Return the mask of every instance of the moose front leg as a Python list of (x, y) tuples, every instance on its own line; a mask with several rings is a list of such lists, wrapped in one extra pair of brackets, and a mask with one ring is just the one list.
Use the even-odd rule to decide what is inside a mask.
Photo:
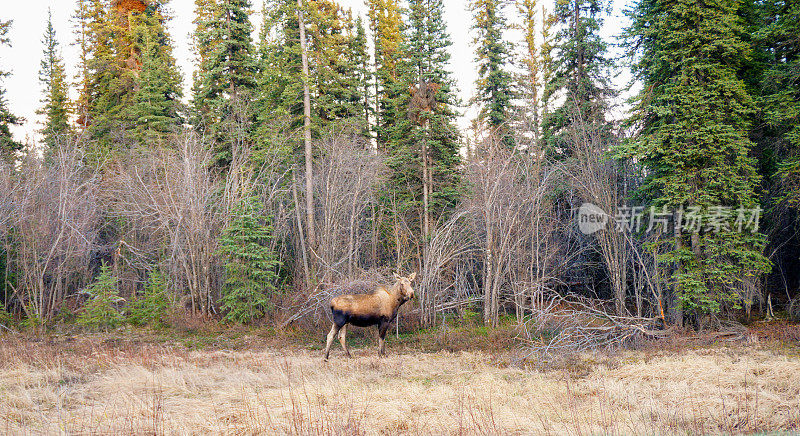
[(381, 322), (378, 327), (379, 336), (378, 343), (378, 356), (386, 356), (385, 347), (385, 337), (387, 333), (390, 324), (387, 320), (386, 322)]

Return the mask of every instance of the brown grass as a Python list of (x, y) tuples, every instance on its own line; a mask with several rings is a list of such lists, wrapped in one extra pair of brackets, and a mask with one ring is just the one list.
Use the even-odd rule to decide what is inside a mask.
[(791, 351), (767, 350), (754, 345), (671, 351), (630, 351), (611, 356), (583, 355), (560, 367), (534, 371), (514, 365), (512, 355), (481, 352), (397, 352), (401, 346), (389, 344), (389, 358), (377, 359), (373, 346), (355, 351), (355, 359), (345, 360), (337, 348), (328, 364), (323, 363), (319, 351), (294, 347), (235, 350), (188, 350), (183, 347), (120, 340), (108, 341), (100, 336), (73, 340), (35, 339), (19, 336), (0, 336), (0, 433), (158, 434), (217, 433), (232, 434), (515, 434), (541, 433), (562, 434), (661, 434), (744, 433), (775, 430), (800, 431), (800, 358)]

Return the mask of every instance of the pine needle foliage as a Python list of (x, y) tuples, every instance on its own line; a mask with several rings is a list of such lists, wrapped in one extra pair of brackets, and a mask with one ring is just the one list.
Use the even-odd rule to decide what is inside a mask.
[(248, 323), (260, 318), (273, 308), (274, 294), (279, 291), (277, 284), (278, 278), (277, 271), (281, 264), (275, 253), (269, 246), (274, 236), (271, 217), (265, 215), (265, 208), (258, 197), (250, 196), (240, 200), (232, 212), (233, 218), (221, 235), (218, 255), (225, 257), (225, 280), (222, 292), (221, 307), (225, 313), (224, 321), (239, 323)]
[(100, 273), (95, 281), (85, 290), (91, 295), (91, 299), (84, 305), (83, 309), (76, 320), (79, 325), (92, 329), (99, 330), (107, 330), (110, 328), (115, 328), (123, 324), (124, 320), (124, 316), (115, 306), (120, 300), (117, 287), (118, 279), (113, 274), (112, 267), (104, 262), (101, 267)]

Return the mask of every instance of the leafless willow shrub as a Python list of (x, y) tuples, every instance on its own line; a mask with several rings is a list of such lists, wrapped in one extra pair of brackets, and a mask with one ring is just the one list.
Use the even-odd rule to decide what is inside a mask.
[(83, 164), (82, 153), (74, 144), (61, 144), (44, 161), (34, 149), (25, 155), (15, 173), (2, 176), (4, 187), (10, 189), (3, 194), (4, 217), (9, 231), (4, 240), (9, 266), (18, 279), (12, 287), (13, 295), (28, 318), (47, 320), (56, 314), (58, 308), (68, 294), (83, 287), (90, 278), (90, 264), (97, 240), (99, 216), (97, 197), (98, 179), (97, 173)]
[(377, 189), (384, 181), (385, 169), (381, 158), (367, 148), (357, 138), (346, 135), (334, 135), (323, 140), (320, 145), (322, 155), (315, 173), (315, 183), (317, 211), (317, 246), (314, 251), (316, 260), (321, 268), (322, 280), (339, 279), (343, 277), (351, 277), (366, 265), (373, 230), (370, 209), (376, 202)]
[(113, 215), (126, 221), (140, 236), (134, 241), (124, 242), (133, 257), (143, 264), (157, 260), (169, 278), (170, 285), (178, 295), (186, 291), (193, 313), (207, 316), (216, 312), (215, 303), (219, 296), (220, 262), (216, 255), (219, 234), (224, 227), (231, 200), (236, 195), (229, 191), (241, 188), (240, 176), (241, 158), (234, 157), (230, 171), (235, 179), (221, 180), (210, 166), (212, 154), (194, 135), (186, 134), (176, 139), (175, 148), (154, 149), (130, 161), (115, 177), (115, 182), (109, 192), (114, 204)]
[(538, 302), (543, 291), (557, 286), (566, 258), (557, 235), (563, 225), (555, 215), (549, 192), (557, 174), (556, 167), (543, 162), (540, 156), (519, 150), (508, 150), (493, 143), (491, 136), (477, 151), (465, 170), (465, 177), (469, 191), (459, 208), (449, 221), (438, 227), (426, 247), (420, 293), (424, 321), (432, 322), (436, 312), (474, 301), (479, 296), (483, 301), (485, 323), (497, 325), (501, 307), (510, 302), (520, 318)]
[(624, 180), (625, 176), (620, 169), (620, 164), (607, 155), (616, 137), (606, 131), (606, 126), (577, 122), (567, 132), (570, 152), (574, 158), (571, 165), (565, 166), (565, 173), (571, 185), (583, 202), (592, 203), (609, 215), (609, 225), (592, 235), (598, 244), (613, 295), (617, 314), (622, 315), (627, 314), (626, 301), (628, 283), (629, 245), (630, 232), (616, 231), (614, 218), (628, 196), (628, 187)]
[(446, 310), (460, 307), (480, 300), (480, 296), (475, 286), (470, 286), (470, 278), (474, 279), (477, 268), (476, 260), (481, 257), (480, 242), (470, 225), (470, 213), (462, 210), (457, 212), (442, 225), (435, 227), (429, 242), (425, 245), (424, 260), (417, 290), (419, 296), (421, 320), (427, 326), (434, 323), (436, 314)]
[[(385, 168), (382, 158), (370, 150), (362, 139), (343, 130), (324, 137), (317, 145), (322, 154), (315, 165), (314, 178), (315, 193), (316, 243), (312, 247), (309, 240), (295, 246), (307, 247), (309, 254), (306, 261), (310, 276), (310, 288), (297, 295), (294, 301), (284, 308), (291, 315), (287, 323), (309, 314), (320, 314), (320, 308), (327, 308), (327, 302), (338, 290), (345, 289), (358, 282), (370, 283), (373, 288), (385, 278), (383, 274), (370, 270), (376, 266), (373, 254), (377, 228), (373, 216), (377, 203), (377, 190), (385, 180)], [(294, 222), (295, 229), (303, 230), (301, 216), (305, 216), (304, 202), (295, 201), (297, 216)], [(304, 235), (298, 230), (294, 236), (301, 239)], [(295, 194), (301, 191), (303, 187), (295, 186)], [(296, 176), (295, 183), (300, 183), (302, 179)]]

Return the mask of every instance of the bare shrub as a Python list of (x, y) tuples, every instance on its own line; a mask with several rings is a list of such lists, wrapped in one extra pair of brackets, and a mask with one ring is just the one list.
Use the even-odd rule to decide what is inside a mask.
[[(4, 175), (3, 183), (8, 190), (4, 194), (4, 219), (9, 231), (4, 240), (9, 266), (16, 274), (16, 284), (12, 286), (13, 294), (28, 319), (49, 320), (70, 291), (84, 286), (91, 276), (90, 269), (92, 253), (96, 246), (99, 216), (97, 200), (98, 180), (97, 173), (83, 164), (81, 151), (73, 144), (58, 144), (45, 162), (34, 150), (30, 150), (23, 158), (15, 174)], [(3, 172), (11, 171), (7, 166)]]
[(545, 165), (540, 156), (520, 151), (509, 150), (494, 144), (491, 137), (479, 148), (465, 170), (465, 177), (469, 191), (462, 204), (449, 220), (435, 230), (425, 249), (423, 272), (419, 291), (422, 301), (423, 321), (431, 323), (436, 312), (483, 298), (484, 322), (497, 326), (502, 299), (509, 299), (516, 309), (520, 320), (525, 310), (533, 306), (543, 290), (555, 287), (561, 271), (569, 257), (561, 255), (563, 246), (557, 239), (563, 224), (556, 218), (549, 193), (556, 174), (556, 166)]
[[(385, 168), (381, 157), (365, 147), (357, 137), (348, 134), (346, 130), (327, 137), (318, 144), (323, 154), (317, 161), (314, 173), (315, 199), (315, 228), (317, 245), (311, 246), (303, 235), (302, 220), (304, 204), (294, 195), (297, 214), (294, 221), (294, 229), (300, 230), (293, 235), (300, 242), (294, 245), (307, 248), (310, 253), (306, 261), (309, 276), (305, 277), (305, 286), (284, 309), (289, 315), (285, 324), (309, 315), (318, 319), (333, 296), (338, 295), (336, 289), (345, 289), (352, 283), (370, 283), (371, 291), (377, 284), (385, 284), (386, 275), (373, 270), (375, 260), (373, 253), (377, 228), (374, 222), (373, 211), (377, 204), (378, 187), (384, 182)], [(295, 185), (295, 193), (299, 190)]]
[(352, 277), (355, 272), (365, 265), (367, 246), (370, 240), (370, 234), (373, 230), (368, 212), (370, 208), (376, 201), (377, 188), (384, 180), (385, 171), (380, 157), (358, 143), (355, 137), (344, 134), (338, 134), (325, 139), (320, 145), (323, 155), (318, 161), (315, 179), (317, 210), (316, 236), (318, 244), (314, 249), (316, 261), (320, 264), (322, 280), (330, 278)]
[(152, 262), (161, 261), (163, 270), (168, 274), (170, 285), (176, 292), (187, 291), (192, 312), (207, 315), (217, 312), (214, 303), (218, 297), (220, 266), (216, 254), (219, 233), (224, 226), (230, 200), (229, 188), (239, 184), (230, 181), (227, 186), (221, 183), (210, 167), (212, 154), (195, 136), (187, 134), (178, 138), (175, 149), (157, 149), (139, 156), (134, 156), (120, 168), (109, 191), (109, 200), (113, 205), (112, 216), (125, 219), (138, 235), (135, 240), (124, 243), (143, 268)]

